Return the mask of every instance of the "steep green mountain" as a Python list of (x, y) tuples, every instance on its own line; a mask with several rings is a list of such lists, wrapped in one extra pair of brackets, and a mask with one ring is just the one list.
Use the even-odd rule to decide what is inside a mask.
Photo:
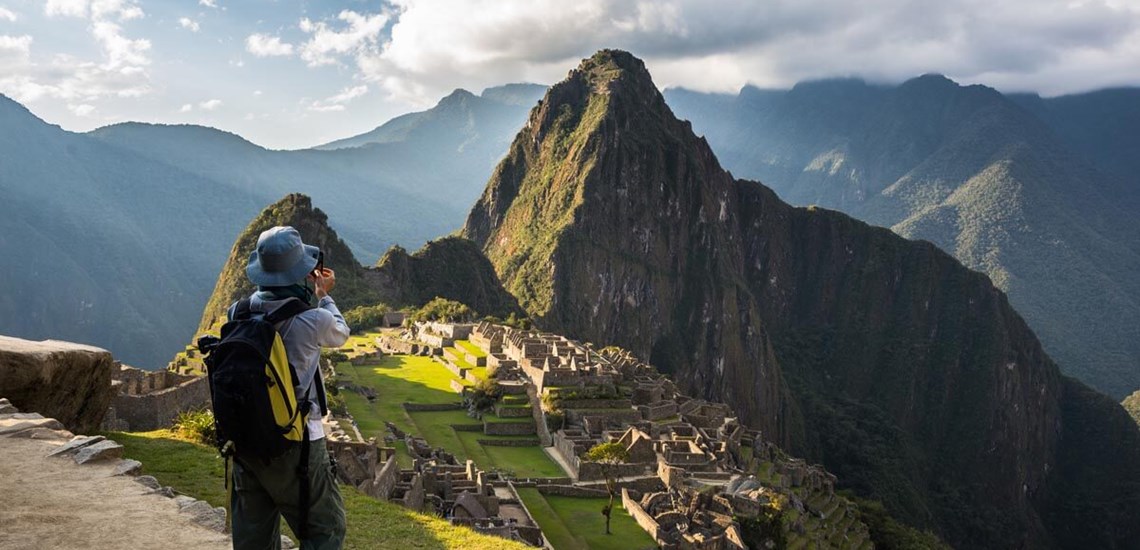
[(930, 243), (911, 241), (830, 210), (790, 207), (760, 183), (734, 179), (687, 123), (675, 118), (640, 61), (625, 52), (606, 50), (586, 60), (536, 106), (470, 214), (463, 233), (481, 246), (505, 284), (540, 326), (600, 344), (616, 344), (642, 355), (673, 375), (686, 393), (729, 402), (750, 426), (838, 474), (841, 484), (885, 503), (892, 515), (933, 530), (960, 548), (1130, 548), (1140, 539), (1140, 432), (1117, 403), (1060, 374), (1031, 331), (988, 277), (968, 269)]
[(245, 268), (261, 232), (274, 226), (287, 225), (295, 227), (305, 243), (320, 247), (324, 253), (326, 266), (336, 271), (337, 284), (332, 294), (342, 312), (355, 307), (384, 303), (395, 307), (420, 306), (438, 296), (462, 302), (483, 314), (505, 317), (512, 313), (521, 313), (515, 301), (502, 287), (493, 269), (472, 242), (458, 237), (449, 237), (428, 243), (412, 256), (396, 245), (386, 253), (376, 267), (363, 267), (349, 248), (328, 223), (328, 216), (321, 210), (313, 207), (311, 198), (301, 194), (291, 194), (265, 208), (239, 235), (219, 276), (201, 317), (197, 334), (216, 329), (224, 322), (226, 309), (235, 301), (252, 293), (256, 289), (246, 278)]
[(889, 227), (904, 237), (931, 241), (972, 268), (982, 271), (1004, 290), (1066, 372), (1119, 399), (1140, 384), (1140, 229), (1132, 222), (1140, 194), (1135, 151), (1139, 110), (1135, 91), (1108, 91), (1070, 98), (1007, 97), (985, 86), (962, 87), (939, 75), (927, 75), (893, 87), (869, 85), (856, 79), (802, 83), (789, 91), (765, 91), (747, 87), (737, 95), (702, 94), (678, 89), (665, 92), (670, 105), (713, 145), (729, 170), (742, 177), (759, 179), (792, 204), (832, 207), (874, 224)]

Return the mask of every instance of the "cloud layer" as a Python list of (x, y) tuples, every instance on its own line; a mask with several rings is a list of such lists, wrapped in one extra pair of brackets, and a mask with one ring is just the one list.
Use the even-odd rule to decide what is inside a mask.
[[(1140, 84), (1140, 4), (1126, 0), (1012, 0), (996, 3), (985, 0), (947, 0), (935, 3), (910, 0), (769, 0), (761, 3), (724, 0), (582, 0), (571, 3), (548, 0), (477, 0), (463, 3), (395, 0), (389, 38), (376, 45), (322, 51), (319, 61), (350, 54), (361, 79), (378, 84), (391, 97), (412, 101), (434, 99), (460, 84), (472, 88), (519, 80), (553, 82), (580, 59), (605, 46), (627, 49), (646, 60), (658, 83), (711, 90), (734, 90), (747, 83), (784, 88), (800, 80), (836, 76), (860, 76), (874, 80), (898, 81), (933, 70), (966, 82), (982, 82), (1007, 89), (1032, 89), (1052, 94), (1123, 83)], [(318, 26), (324, 31), (346, 26), (341, 22), (302, 22), (302, 28)], [(352, 14), (354, 23), (380, 15)]]

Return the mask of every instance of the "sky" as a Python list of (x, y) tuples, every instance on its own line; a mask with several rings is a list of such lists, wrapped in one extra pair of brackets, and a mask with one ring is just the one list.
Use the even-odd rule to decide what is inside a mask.
[(890, 84), (929, 72), (942, 73), (963, 84), (985, 84), (1003, 91), (1032, 91), (1052, 96), (1114, 86), (1140, 86), (1140, 0), (773, 0), (751, 1), (687, 0), (434, 0), (323, 0), (0, 0), (0, 92), (22, 103), (46, 121), (77, 132), (125, 121), (206, 125), (230, 131), (269, 148), (303, 148), (365, 132), (402, 113), (426, 109), (457, 87), (479, 93), (483, 88), (514, 82), (556, 83), (583, 58), (604, 47), (625, 49), (644, 59), (658, 86), (734, 93), (747, 83), (764, 88), (787, 88), (802, 80), (853, 76)]

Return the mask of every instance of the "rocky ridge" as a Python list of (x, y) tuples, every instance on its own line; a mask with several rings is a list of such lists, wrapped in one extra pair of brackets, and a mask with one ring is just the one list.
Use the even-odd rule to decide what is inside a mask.
[(260, 232), (277, 225), (290, 225), (297, 229), (305, 243), (320, 247), (325, 255), (325, 264), (336, 271), (337, 285), (332, 294), (342, 312), (358, 307), (383, 303), (395, 308), (420, 306), (437, 296), (462, 302), (484, 315), (506, 316), (519, 310), (514, 298), (503, 291), (493, 270), (476, 246), (465, 239), (449, 237), (430, 242), (413, 255), (398, 246), (390, 248), (373, 268), (361, 265), (348, 247), (328, 224), (328, 215), (313, 206), (310, 197), (300, 194), (290, 194), (263, 210), (237, 238), (204, 310), (197, 334), (219, 328), (229, 304), (255, 291), (246, 276), (245, 269)]
[(1140, 433), (1118, 404), (1061, 375), (1032, 332), (986, 276), (967, 269), (929, 243), (909, 241), (830, 210), (790, 208), (760, 183), (736, 180), (722, 168), (706, 142), (672, 115), (641, 62), (625, 52), (606, 50), (583, 62), (536, 107), (470, 214), (463, 233), (481, 246), (507, 287), (542, 328), (592, 342), (624, 346), (670, 372), (687, 393), (732, 404), (748, 424), (839, 475), (840, 483), (884, 501), (890, 511), (914, 525), (931, 527), (957, 547), (1130, 547), (1140, 534)]

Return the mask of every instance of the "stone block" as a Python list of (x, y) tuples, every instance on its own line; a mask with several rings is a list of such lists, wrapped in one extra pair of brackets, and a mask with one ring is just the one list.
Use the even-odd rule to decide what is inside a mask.
[(152, 476), (146, 475), (136, 477), (135, 481), (140, 484), (153, 490), (157, 490), (161, 488), (161, 486), (158, 482), (157, 479)]
[(116, 467), (112, 475), (117, 476), (121, 476), (125, 475), (130, 476), (138, 476), (142, 470), (142, 465), (139, 461), (131, 459), (123, 459)]
[(122, 445), (110, 440), (106, 440), (82, 448), (76, 453), (74, 459), (77, 464), (84, 464), (89, 462), (121, 458), (124, 450)]
[(66, 444), (52, 451), (46, 456), (58, 456), (74, 452), (84, 447), (96, 444), (105, 440), (104, 436), (96, 435), (98, 436), (76, 436)]
[(51, 340), (39, 342), (0, 336), (0, 384), (10, 404), (22, 410), (34, 411), (58, 420), (73, 432), (88, 433), (97, 430), (114, 394), (111, 382), (115, 365), (110, 352), (96, 347)]

